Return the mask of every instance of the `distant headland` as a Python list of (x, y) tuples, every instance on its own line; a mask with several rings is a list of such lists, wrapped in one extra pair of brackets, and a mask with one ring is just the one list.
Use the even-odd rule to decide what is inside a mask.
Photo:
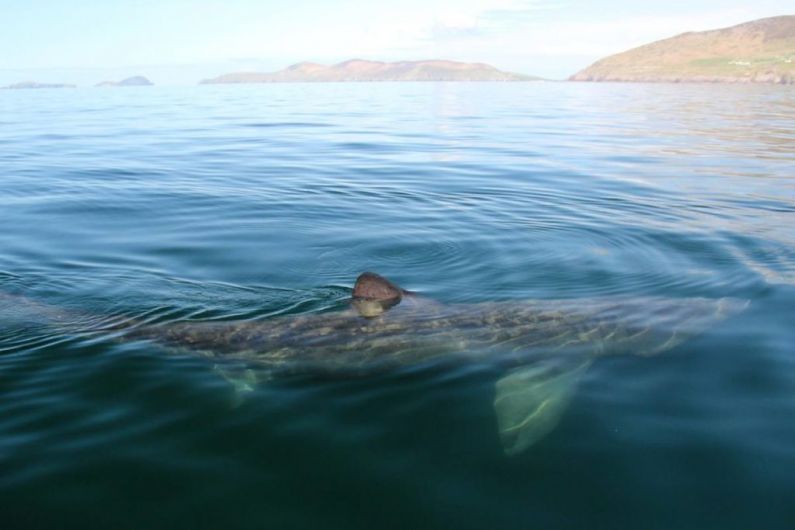
[(685, 33), (668, 39), (658, 41), (602, 59), (572, 76), (571, 81), (685, 82), (768, 83), (795, 84), (795, 14), (755, 20), (731, 27), (717, 30)]
[(138, 76), (129, 77), (119, 81), (104, 81), (95, 85), (97, 87), (121, 87), (144, 86), (153, 86), (153, 84), (150, 80), (143, 76), (138, 75)]
[(541, 78), (502, 71), (486, 63), (472, 63), (444, 60), (432, 60), (388, 62), (353, 59), (329, 66), (308, 62), (301, 62), (275, 72), (243, 72), (231, 73), (201, 81), (202, 84), (276, 83), (281, 82), (397, 82), (470, 81), (537, 81)]

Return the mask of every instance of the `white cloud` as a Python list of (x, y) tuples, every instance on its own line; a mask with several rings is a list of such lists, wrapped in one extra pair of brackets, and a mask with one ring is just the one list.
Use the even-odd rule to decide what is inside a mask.
[(745, 9), (683, 16), (639, 16), (594, 22), (570, 21), (528, 29), (526, 33), (506, 36), (513, 44), (521, 44), (529, 53), (548, 55), (605, 55), (615, 53), (650, 42), (674, 36), (687, 31), (701, 31), (729, 26), (757, 18)]

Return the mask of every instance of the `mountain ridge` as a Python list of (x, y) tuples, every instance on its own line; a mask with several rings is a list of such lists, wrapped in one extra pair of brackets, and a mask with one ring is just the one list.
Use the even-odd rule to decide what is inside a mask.
[(502, 71), (488, 64), (435, 59), (431, 60), (386, 62), (360, 59), (351, 59), (328, 66), (311, 62), (299, 62), (275, 72), (235, 72), (204, 80), (200, 84), (274, 83), (279, 82), (404, 82), (427, 81), (533, 81), (541, 78)]

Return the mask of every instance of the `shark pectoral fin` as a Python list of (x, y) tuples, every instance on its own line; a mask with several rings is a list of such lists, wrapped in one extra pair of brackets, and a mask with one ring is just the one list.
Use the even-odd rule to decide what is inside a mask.
[(591, 362), (589, 359), (560, 370), (558, 366), (546, 364), (536, 364), (515, 369), (496, 382), (496, 396), (494, 402), (499, 434), (506, 455), (517, 455), (541, 439), (556, 427), (569, 401), (578, 382)]
[(212, 370), (232, 385), (233, 393), (230, 404), (232, 408), (236, 408), (243, 404), (250, 394), (254, 391), (259, 379), (256, 372), (249, 368), (233, 368), (214, 365)]

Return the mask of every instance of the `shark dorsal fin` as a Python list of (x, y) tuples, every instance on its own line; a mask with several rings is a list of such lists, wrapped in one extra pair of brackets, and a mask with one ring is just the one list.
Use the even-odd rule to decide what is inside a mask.
[(384, 277), (372, 272), (363, 272), (357, 279), (353, 291), (353, 297), (373, 300), (386, 301), (401, 298), (405, 291)]
[(352, 295), (354, 305), (361, 316), (368, 317), (374, 317), (379, 315), (388, 309), (398, 304), (407, 292), (382, 276), (372, 272), (365, 272), (360, 274), (355, 283)]

